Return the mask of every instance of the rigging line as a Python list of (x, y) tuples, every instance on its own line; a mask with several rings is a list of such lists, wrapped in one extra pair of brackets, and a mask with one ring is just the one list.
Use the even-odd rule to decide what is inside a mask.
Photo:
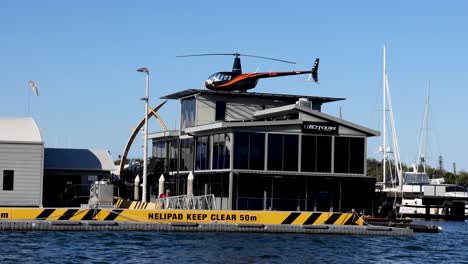
[(424, 173), (426, 172), (427, 156), (428, 133), (428, 129), (429, 101), (429, 81), (427, 82), (426, 93), (425, 104), (424, 111), (423, 120), (420, 132), (420, 136), (418, 144), (418, 156), (416, 161), (417, 167), (419, 170), (419, 165), (422, 164)]
[(391, 98), (389, 90), (389, 87), (388, 78), (386, 78), (386, 85), (388, 100), (390, 117), (391, 127), (392, 138), (394, 147), (393, 155), (395, 159), (395, 164), (397, 167), (397, 175), (400, 181), (401, 171), (402, 171), (399, 151), (399, 147), (396, 129), (394, 116)]
[(442, 155), (441, 146), (439, 139), (440, 139), (439, 134), (437, 129), (438, 127), (437, 122), (436, 124), (437, 118), (435, 117), (435, 113), (433, 110), (431, 105), (429, 105), (429, 117), (432, 124), (433, 132), (435, 141), (439, 156), (441, 156)]

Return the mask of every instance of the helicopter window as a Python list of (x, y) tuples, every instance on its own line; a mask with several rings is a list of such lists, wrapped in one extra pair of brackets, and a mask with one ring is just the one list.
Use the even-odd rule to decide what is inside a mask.
[(231, 80), (231, 75), (230, 74), (226, 74), (224, 77), (224, 80), (228, 81)]
[(227, 81), (231, 80), (231, 74), (227, 73), (216, 73), (208, 77), (209, 80), (218, 81)]

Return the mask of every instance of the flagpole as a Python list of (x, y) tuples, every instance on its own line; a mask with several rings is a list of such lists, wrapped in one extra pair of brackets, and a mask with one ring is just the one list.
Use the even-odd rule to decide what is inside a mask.
[(30, 99), (31, 89), (29, 88), (30, 89), (26, 89), (28, 90), (27, 101), (27, 117), (31, 116), (30, 115)]

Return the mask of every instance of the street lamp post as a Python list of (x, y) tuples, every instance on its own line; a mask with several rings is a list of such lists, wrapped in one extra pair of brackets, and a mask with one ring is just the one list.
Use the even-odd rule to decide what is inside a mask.
[(148, 112), (149, 90), (149, 71), (145, 66), (141, 68), (136, 71), (146, 73), (146, 97), (141, 99), (145, 101), (145, 116), (144, 137), (144, 144), (143, 165), (143, 179), (142, 186), (143, 184), (142, 193), (142, 202), (147, 202), (147, 165), (148, 133)]

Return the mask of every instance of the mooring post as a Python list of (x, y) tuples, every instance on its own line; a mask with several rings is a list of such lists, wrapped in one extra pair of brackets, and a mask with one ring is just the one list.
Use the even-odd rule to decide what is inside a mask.
[(140, 179), (139, 175), (137, 175), (134, 180), (134, 199), (135, 201), (139, 201), (140, 199)]

